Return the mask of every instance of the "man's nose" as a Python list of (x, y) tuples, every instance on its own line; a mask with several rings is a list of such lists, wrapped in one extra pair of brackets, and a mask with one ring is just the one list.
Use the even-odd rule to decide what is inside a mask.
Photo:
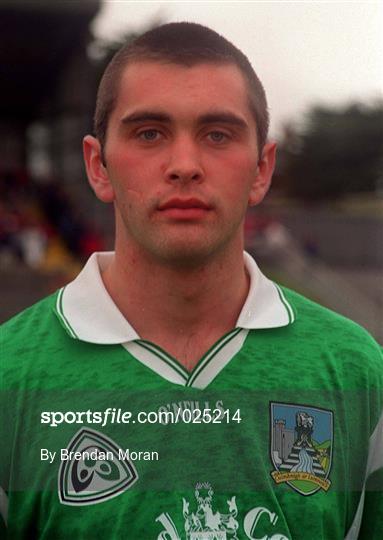
[(201, 157), (200, 150), (198, 146), (198, 142), (189, 137), (180, 137), (173, 141), (170, 150), (169, 161), (165, 172), (167, 181), (180, 181), (184, 182), (193, 181), (203, 181), (204, 173), (201, 161)]

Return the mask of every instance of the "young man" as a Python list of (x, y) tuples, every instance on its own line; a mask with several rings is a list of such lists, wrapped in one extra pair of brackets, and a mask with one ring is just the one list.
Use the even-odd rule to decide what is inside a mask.
[(114, 204), (116, 227), (115, 253), (94, 254), (78, 277), (69, 285), (7, 323), (3, 330), (4, 430), (1, 461), (2, 509), (10, 538), (145, 539), (197, 540), (215, 539), (330, 540), (379, 539), (382, 529), (382, 358), (376, 342), (359, 326), (266, 279), (250, 256), (243, 253), (243, 222), (247, 206), (260, 204), (269, 187), (275, 162), (275, 144), (267, 141), (268, 113), (263, 88), (245, 56), (217, 33), (196, 24), (174, 23), (152, 30), (121, 50), (109, 65), (100, 84), (95, 119), (95, 136), (84, 137), (84, 153), (89, 182), (100, 200)]

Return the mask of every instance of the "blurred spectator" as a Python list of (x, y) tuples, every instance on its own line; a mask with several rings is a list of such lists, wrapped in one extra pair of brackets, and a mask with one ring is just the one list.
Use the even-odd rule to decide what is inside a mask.
[(104, 250), (104, 242), (102, 236), (81, 217), (80, 209), (73, 204), (60, 184), (52, 179), (43, 183), (35, 181), (22, 171), (15, 173), (8, 173), (3, 176), (0, 191), (0, 259), (3, 264), (10, 265), (22, 262), (27, 266), (36, 270), (59, 270), (67, 271), (71, 274), (81, 267), (81, 263), (95, 250)]

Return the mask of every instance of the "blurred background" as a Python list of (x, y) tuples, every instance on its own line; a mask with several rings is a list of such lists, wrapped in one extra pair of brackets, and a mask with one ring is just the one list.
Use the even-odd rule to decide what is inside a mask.
[(97, 83), (109, 59), (121, 43), (160, 23), (182, 20), (199, 22), (217, 30), (245, 52), (266, 88), (271, 116), (271, 136), (278, 141), (279, 157), (272, 190), (263, 205), (249, 212), (245, 228), (247, 249), (254, 254), (265, 272), (274, 279), (347, 316), (366, 327), (378, 339), (383, 342), (383, 4), (379, 2), (147, 2), (80, 0), (0, 0), (0, 321), (5, 320), (72, 279), (93, 250), (113, 249), (113, 209), (97, 201), (87, 184), (81, 153), (82, 136), (91, 131)]

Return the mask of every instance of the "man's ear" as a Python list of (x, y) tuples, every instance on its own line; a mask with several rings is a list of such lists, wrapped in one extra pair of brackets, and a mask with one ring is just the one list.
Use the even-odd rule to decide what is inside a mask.
[(89, 134), (83, 138), (83, 152), (88, 180), (97, 197), (103, 202), (108, 203), (114, 201), (114, 191), (109, 179), (106, 167), (103, 162), (101, 147), (99, 140)]
[(248, 205), (253, 206), (258, 205), (263, 199), (267, 193), (270, 187), (275, 165), (276, 153), (276, 142), (269, 142), (264, 145), (261, 157), (258, 164), (255, 178), (251, 188)]

